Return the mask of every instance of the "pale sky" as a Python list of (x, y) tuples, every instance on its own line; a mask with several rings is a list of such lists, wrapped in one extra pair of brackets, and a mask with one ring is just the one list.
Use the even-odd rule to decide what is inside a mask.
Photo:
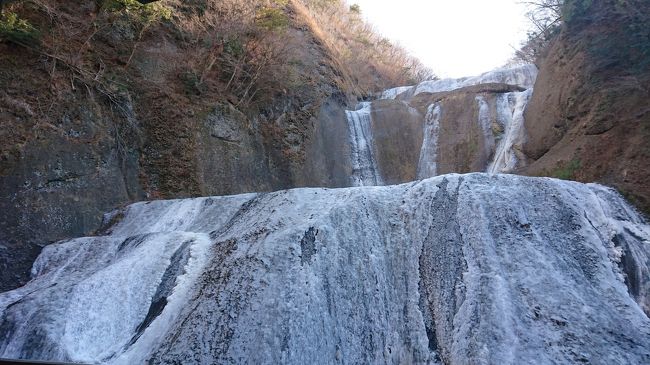
[(441, 77), (456, 77), (476, 75), (503, 65), (514, 53), (513, 46), (517, 46), (525, 37), (528, 23), (525, 17), (525, 6), (520, 4), (521, 0), (346, 0), (350, 4), (359, 4), (363, 15), (382, 34), (393, 41), (397, 41)]

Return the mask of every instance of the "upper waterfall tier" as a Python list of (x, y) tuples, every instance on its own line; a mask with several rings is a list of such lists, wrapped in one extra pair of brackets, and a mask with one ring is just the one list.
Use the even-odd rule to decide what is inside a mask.
[(379, 172), (378, 167), (374, 154), (371, 124), (371, 104), (367, 102), (360, 104), (358, 109), (354, 111), (346, 111), (346, 115), (348, 122), (349, 133), (351, 145), (351, 163), (352, 167), (351, 182), (351, 186), (373, 186), (382, 185), (381, 177)]
[(650, 228), (612, 189), (551, 179), (498, 175), (449, 175), (397, 186), (337, 189), (301, 189), (271, 193), (132, 204), (109, 218), (120, 220), (107, 236), (74, 239), (46, 247), (33, 267), (33, 280), (24, 287), (0, 295), (0, 357), (124, 364), (209, 364), (218, 363), (291, 364), (360, 363), (499, 364), (650, 363), (650, 321), (643, 311), (650, 312)]
[(347, 112), (350, 146), (351, 182), (353, 186), (392, 184), (426, 178), (447, 173), (487, 172), (492, 173), (512, 173), (526, 166), (527, 160), (522, 151), (526, 138), (524, 119), (527, 104), (532, 95), (537, 69), (533, 64), (499, 69), (474, 77), (428, 81), (415, 86), (396, 88), (384, 91), (380, 100), (362, 103), (358, 110)]

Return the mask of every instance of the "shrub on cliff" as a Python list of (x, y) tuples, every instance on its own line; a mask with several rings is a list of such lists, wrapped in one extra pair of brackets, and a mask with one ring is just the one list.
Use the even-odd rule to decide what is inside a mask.
[[(584, 43), (589, 54), (595, 62), (595, 66), (599, 69), (619, 69), (631, 73), (647, 72), (650, 67), (650, 3), (646, 0), (603, 0), (596, 2), (592, 0), (567, 0), (563, 13), (567, 27), (572, 34), (578, 34), (591, 24), (597, 24), (605, 31), (584, 36)], [(603, 14), (596, 17), (595, 14)]]
[(11, 12), (7, 12), (4, 14), (0, 15), (0, 40), (3, 39), (12, 42), (25, 45), (30, 45), (37, 44), (40, 36), (40, 32), (26, 20), (19, 17), (16, 13)]

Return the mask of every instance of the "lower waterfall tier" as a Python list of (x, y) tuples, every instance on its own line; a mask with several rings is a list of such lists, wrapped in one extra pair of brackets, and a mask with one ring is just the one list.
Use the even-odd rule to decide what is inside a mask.
[(0, 357), (125, 364), (253, 363), (260, 364), (410, 363), (453, 364), (650, 363), (650, 227), (613, 191), (604, 187), (549, 179), (499, 175), (471, 174), (441, 176), (404, 185), (339, 189), (298, 189), (272, 193), (136, 203), (109, 217), (117, 222), (105, 236), (74, 239), (46, 247), (33, 267), (33, 280), (23, 287), (0, 295)]

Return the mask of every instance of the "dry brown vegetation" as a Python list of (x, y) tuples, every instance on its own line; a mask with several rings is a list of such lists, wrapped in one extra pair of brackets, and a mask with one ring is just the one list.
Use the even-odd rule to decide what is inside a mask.
[(396, 86), (413, 84), (436, 77), (432, 70), (422, 64), (418, 59), (413, 57), (402, 47), (393, 43), (375, 31), (371, 25), (364, 21), (361, 16), (362, 9), (353, 5), (348, 7), (344, 1), (336, 0), (291, 0), (298, 11), (306, 18), (310, 20), (310, 26), (323, 42), (341, 62), (349, 68), (357, 83), (363, 90), (378, 90)]
[[(144, 5), (135, 0), (17, 0), (4, 6), (0, 22), (0, 113), (21, 116), (0, 132), (0, 137), (6, 142), (0, 150), (0, 159), (6, 167), (19, 162), (23, 150), (35, 140), (60, 129), (60, 120), (66, 118), (71, 107), (87, 108), (106, 118), (108, 125), (99, 130), (114, 137), (117, 150), (125, 155), (139, 151), (139, 163), (143, 168), (141, 184), (151, 196), (173, 196), (197, 194), (201, 191), (200, 183), (186, 173), (196, 169), (197, 124), (218, 105), (228, 105), (246, 115), (251, 127), (263, 134), (269, 150), (283, 151), (299, 164), (306, 136), (323, 101), (333, 96), (342, 102), (355, 100), (386, 88), (415, 82), (433, 75), (405, 52), (374, 33), (355, 12), (338, 0), (162, 0)], [(15, 105), (24, 105), (28, 115)]]
[[(134, 0), (100, 0), (77, 3), (57, 2), (49, 0), (24, 0), (7, 5), (2, 19), (7, 23), (13, 15), (13, 28), (0, 39), (28, 48), (73, 73), (71, 77), (91, 87), (100, 86), (105, 94), (114, 89), (129, 89), (126, 80), (133, 74), (129, 70), (143, 40), (162, 33), (171, 34), (176, 38), (170, 43), (182, 45), (183, 57), (176, 66), (179, 79), (189, 93), (199, 95), (210, 91), (219, 93), (236, 106), (263, 105), (289, 90), (308, 86), (313, 82), (307, 69), (301, 69), (304, 53), (296, 50), (305, 42), (292, 28), (306, 25), (329, 54), (331, 67), (342, 74), (339, 88), (358, 94), (367, 94), (398, 85), (410, 84), (434, 77), (433, 73), (405, 51), (379, 35), (361, 19), (358, 9), (349, 7), (341, 0), (261, 0), (253, 1), (231, 0), (162, 0), (145, 6)], [(163, 48), (158, 57), (175, 59), (178, 54), (166, 54)]]

